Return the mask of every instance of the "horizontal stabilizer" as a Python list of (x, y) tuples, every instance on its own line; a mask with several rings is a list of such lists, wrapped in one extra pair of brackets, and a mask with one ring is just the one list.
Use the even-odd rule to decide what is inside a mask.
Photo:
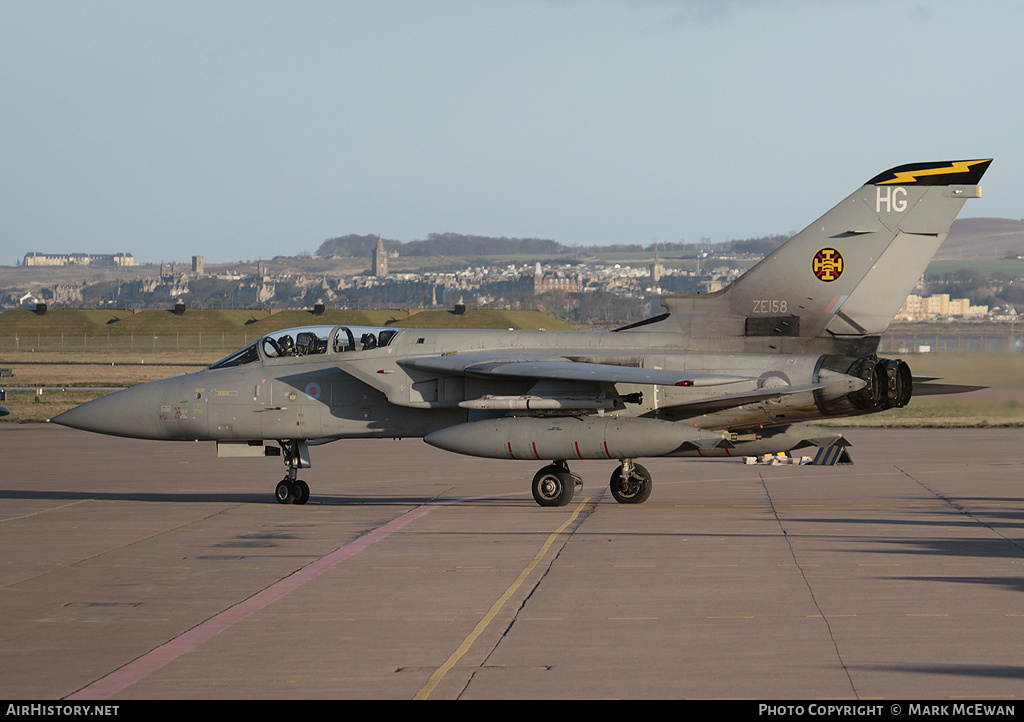
[[(670, 406), (663, 407), (663, 410), (678, 409), (683, 408), (696, 410), (701, 409), (713, 409), (734, 407), (746, 404), (762, 402), (774, 398), (829, 388), (837, 382), (822, 382), (811, 384), (761, 388), (755, 390), (731, 394), (726, 394), (692, 400)], [(865, 385), (864, 380), (851, 378), (840, 382), (845, 393), (850, 393), (857, 390)]]
[(933, 383), (937, 377), (919, 377), (915, 376), (913, 379), (913, 396), (917, 397), (921, 396), (942, 395), (962, 393), (966, 393), (984, 389), (989, 387), (978, 385), (971, 385), (940, 383)]

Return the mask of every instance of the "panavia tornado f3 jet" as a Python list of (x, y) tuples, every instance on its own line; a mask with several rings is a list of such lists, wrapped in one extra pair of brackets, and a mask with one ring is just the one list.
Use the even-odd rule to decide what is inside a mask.
[(309, 447), (340, 439), (418, 437), (441, 449), (481, 457), (545, 462), (532, 481), (533, 498), (542, 506), (568, 505), (580, 480), (568, 464), (581, 459), (615, 460), (609, 488), (618, 503), (641, 503), (652, 493), (651, 474), (636, 461), (643, 457), (703, 457), (776, 453), (812, 446), (847, 445), (840, 434), (804, 422), (870, 413), (906, 405), (914, 393), (927, 393), (928, 385), (914, 378), (906, 362), (877, 357), (879, 339), (944, 240), (965, 200), (981, 196), (980, 180), (991, 159), (906, 164), (877, 175), (726, 288), (706, 295), (670, 295), (660, 298), (666, 313), (611, 332), (429, 330), (316, 325), (274, 332), (201, 371), (125, 389), (59, 414), (53, 422), (89, 431), (145, 439), (217, 441), (219, 456), (282, 455), (287, 474), (275, 489), (279, 503), (306, 504), (310, 491), (297, 472), (310, 466)]

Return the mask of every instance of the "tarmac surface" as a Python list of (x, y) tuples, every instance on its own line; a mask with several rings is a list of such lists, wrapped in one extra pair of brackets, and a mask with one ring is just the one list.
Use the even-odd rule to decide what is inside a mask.
[(0, 424), (0, 699), (60, 699), (463, 698), (1017, 699), (1024, 694), (1024, 429), (848, 430), (853, 466), (746, 465), (738, 460), (644, 459), (656, 486), (647, 504), (617, 505), (606, 488), (613, 462), (575, 462), (587, 484), (567, 508), (538, 508), (528, 487), (539, 464), (476, 459), (439, 452), (418, 440), (346, 441), (311, 448), (313, 467), (299, 474), (313, 489), (307, 506), (280, 506), (272, 493), (284, 470), (280, 459), (217, 459), (214, 444), (122, 440), (43, 424)]

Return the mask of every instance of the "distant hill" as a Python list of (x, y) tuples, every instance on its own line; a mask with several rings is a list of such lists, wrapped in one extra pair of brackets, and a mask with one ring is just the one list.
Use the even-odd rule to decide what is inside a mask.
[[(642, 254), (645, 261), (657, 250), (663, 254), (694, 254), (709, 247), (707, 243), (661, 243), (644, 246), (637, 244), (618, 244), (598, 246), (566, 246), (550, 239), (494, 237), (449, 233), (429, 233), (427, 239), (405, 242), (385, 238), (381, 239), (388, 252), (398, 253), (400, 258), (446, 258), (459, 259), (482, 257), (506, 258), (513, 255), (541, 257), (562, 255), (577, 258), (612, 253), (629, 253)], [(377, 241), (377, 236), (350, 234), (324, 241), (315, 254), (319, 259), (353, 258), (369, 258)], [(789, 235), (775, 235), (730, 241), (714, 245), (722, 252), (768, 254), (788, 239)]]
[(394, 323), (396, 327), (445, 329), (449, 328), (512, 329), (536, 330), (540, 329), (555, 330), (573, 330), (571, 326), (540, 311), (532, 310), (467, 310), (464, 314), (458, 315), (446, 310), (428, 310), (413, 315), (404, 320)]
[[(456, 257), (497, 255), (513, 253), (552, 254), (564, 253), (568, 249), (551, 239), (498, 238), (450, 233), (431, 233), (426, 240), (418, 240), (405, 243), (390, 239), (381, 239), (388, 252), (397, 251), (404, 257), (426, 257), (439, 256)], [(377, 236), (351, 234), (327, 240), (321, 244), (316, 253), (317, 257), (369, 257), (376, 244)]]
[(1024, 253), (1024, 220), (997, 218), (964, 218), (955, 221), (949, 235), (936, 255), (935, 260), (940, 261), (999, 259)]

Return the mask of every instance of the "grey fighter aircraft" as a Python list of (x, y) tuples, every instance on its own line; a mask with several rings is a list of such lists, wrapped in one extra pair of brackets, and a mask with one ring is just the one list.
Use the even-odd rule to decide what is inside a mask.
[(297, 472), (310, 466), (309, 446), (347, 438), (421, 437), (435, 447), (472, 456), (545, 462), (532, 481), (533, 498), (542, 506), (568, 505), (580, 480), (567, 466), (579, 458), (616, 460), (609, 487), (620, 503), (642, 503), (651, 494), (652, 478), (637, 458), (773, 454), (811, 446), (846, 445), (837, 431), (806, 425), (808, 421), (870, 413), (906, 405), (914, 393), (926, 392), (928, 384), (916, 383), (906, 362), (877, 357), (879, 339), (940, 246), (967, 198), (981, 197), (979, 182), (991, 159), (907, 164), (880, 173), (719, 293), (662, 296), (663, 314), (611, 332), (428, 330), (317, 325), (274, 332), (201, 371), (121, 390), (58, 415), (53, 422), (89, 431), (146, 439), (217, 441), (219, 456), (282, 455), (287, 474), (275, 489), (279, 503), (306, 504), (310, 491)]

